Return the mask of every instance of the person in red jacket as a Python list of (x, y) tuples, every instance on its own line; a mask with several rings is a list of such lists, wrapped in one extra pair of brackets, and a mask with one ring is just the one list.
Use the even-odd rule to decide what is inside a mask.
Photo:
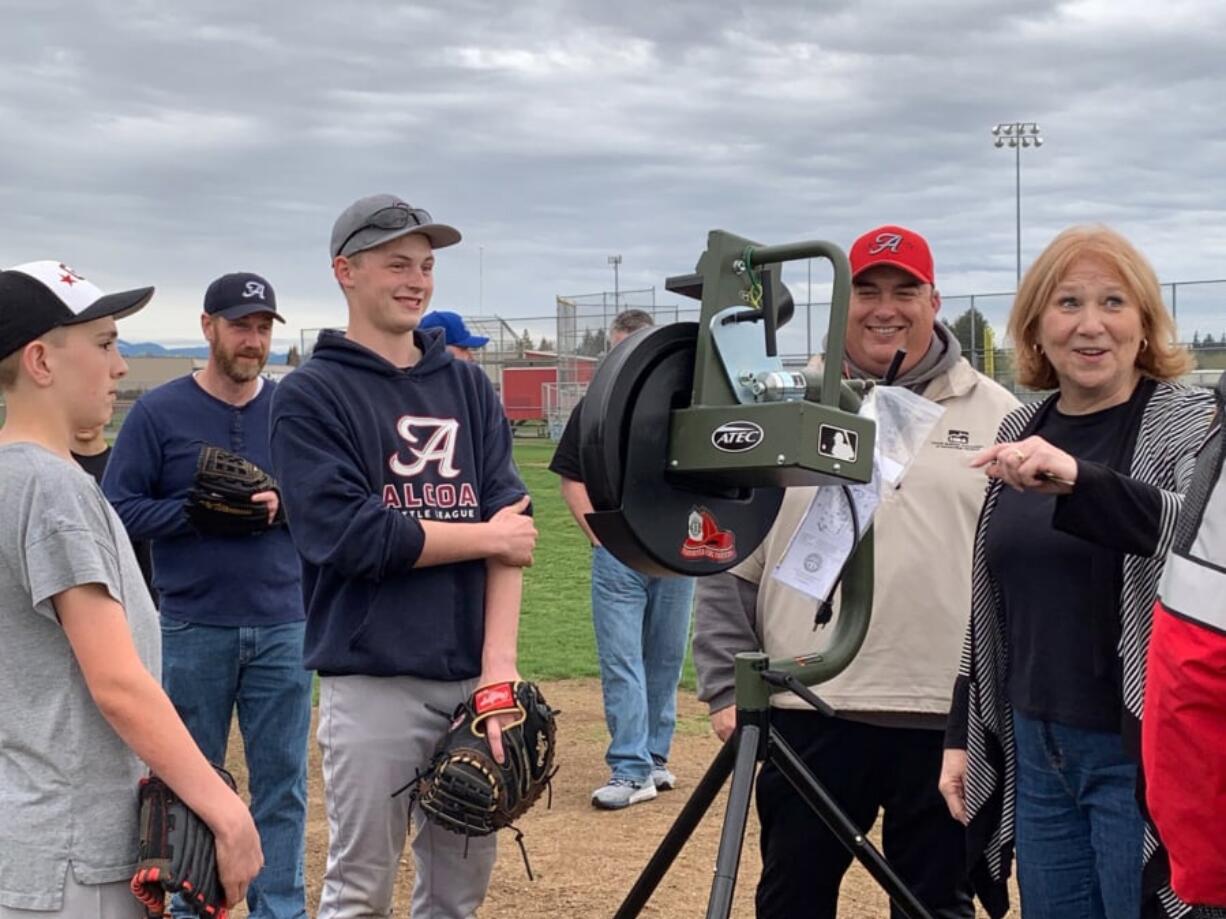
[(1217, 385), (1218, 413), (1209, 437), (1198, 455), (1194, 477), (1178, 517), (1175, 540), (1167, 561), (1154, 610), (1142, 735), (1142, 749), (1148, 809), (1169, 854), (1172, 890), (1184, 901), (1194, 906), (1195, 919), (1226, 918), (1226, 852), (1221, 828), (1226, 819), (1226, 477), (1222, 474), (1226, 451), (1222, 427), (1226, 404), (1226, 373)]

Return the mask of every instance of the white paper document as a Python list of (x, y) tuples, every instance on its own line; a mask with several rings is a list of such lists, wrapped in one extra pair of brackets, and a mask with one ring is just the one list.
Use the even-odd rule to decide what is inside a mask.
[[(900, 387), (878, 387), (871, 392), (862, 405), (861, 414), (876, 421), (873, 477), (869, 484), (847, 486), (855, 502), (860, 537), (867, 531), (880, 500), (880, 488), (897, 488), (943, 411), (940, 406)], [(828, 598), (855, 544), (846, 492), (840, 486), (824, 486), (819, 488), (773, 574), (778, 581), (817, 600)]]
[(891, 487), (897, 486), (922, 448), (936, 423), (945, 411), (941, 406), (903, 387), (875, 387), (865, 398), (859, 414), (876, 422), (875, 452), (876, 473), (880, 473), (886, 484)]
[[(818, 600), (828, 597), (853, 546), (852, 518), (845, 491), (836, 485), (817, 488), (814, 498), (772, 575), (782, 583)], [(869, 526), (880, 499), (879, 492), (880, 474), (875, 474), (871, 483), (851, 485), (847, 488), (853, 496), (861, 537)]]

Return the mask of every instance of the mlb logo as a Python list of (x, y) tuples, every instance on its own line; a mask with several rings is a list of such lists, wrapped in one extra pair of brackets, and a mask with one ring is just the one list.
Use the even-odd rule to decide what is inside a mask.
[(818, 451), (820, 456), (842, 461), (855, 462), (858, 455), (858, 434), (854, 431), (829, 425), (823, 424), (819, 426)]

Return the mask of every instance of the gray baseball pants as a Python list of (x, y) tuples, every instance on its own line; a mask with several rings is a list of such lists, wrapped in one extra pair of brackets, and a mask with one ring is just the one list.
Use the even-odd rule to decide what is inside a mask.
[(145, 915), (145, 910), (130, 891), (129, 882), (123, 881), (92, 885), (81, 884), (75, 878), (70, 864), (65, 881), (63, 902), (60, 910), (50, 911), (18, 909), (0, 905), (0, 919), (142, 919)]
[(441, 682), (409, 677), (351, 676), (321, 677), (317, 739), (321, 748), (329, 838), (329, 850), (318, 919), (370, 919), (392, 917), (394, 883), (412, 818), (414, 832), (411, 845), (415, 867), (412, 919), (470, 919), (485, 898), (496, 855), (496, 836), (468, 839), (428, 823), (416, 807), (410, 816), (410, 793), (391, 797), (393, 792), (427, 769), (435, 745), (449, 725), (451, 712), (475, 689), (475, 681)]

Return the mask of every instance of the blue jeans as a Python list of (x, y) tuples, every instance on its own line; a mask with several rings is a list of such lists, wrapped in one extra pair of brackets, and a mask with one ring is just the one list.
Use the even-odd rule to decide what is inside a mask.
[[(252, 813), (260, 835), (266, 865), (250, 886), (247, 899), (251, 919), (306, 919), (304, 881), (307, 757), (311, 709), (311, 673), (303, 668), (304, 622), (258, 627), (217, 627), (194, 624), (162, 617), (163, 685), (195, 741), (210, 761), (224, 765), (232, 714), (236, 707), (248, 765)], [(175, 899), (172, 910), (175, 917), (194, 916)]]
[(1014, 727), (1017, 756), (1016, 834), (1022, 919), (1136, 919), (1140, 915), (1143, 823), (1136, 797), (1137, 764), (1124, 753), (1120, 734), (1085, 730), (1056, 723), (1032, 720), (1014, 712)]
[(612, 740), (605, 756), (613, 776), (642, 782), (649, 777), (654, 759), (667, 761), (676, 720), (676, 693), (688, 643), (694, 580), (685, 577), (648, 577), (624, 565), (601, 546), (592, 551), (591, 596), (606, 722)]

